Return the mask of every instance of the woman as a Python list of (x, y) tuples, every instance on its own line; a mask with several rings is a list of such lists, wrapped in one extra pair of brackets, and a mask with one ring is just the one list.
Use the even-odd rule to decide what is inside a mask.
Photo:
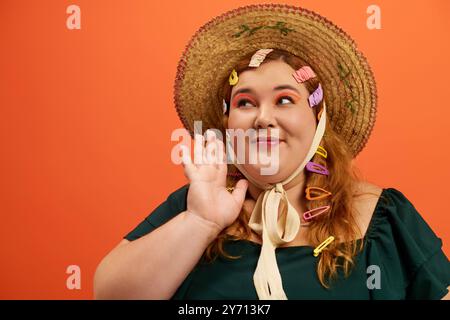
[[(256, 136), (244, 138), (242, 145), (234, 135), (228, 140), (233, 162), (228, 165), (219, 161), (225, 144), (211, 130), (207, 130), (205, 149), (214, 150), (210, 158), (204, 152), (201, 165), (193, 163), (187, 152), (183, 152), (183, 166), (189, 183), (174, 192), (103, 259), (96, 272), (94, 284), (96, 298), (207, 299), (437, 299), (447, 297), (450, 274), (447, 258), (441, 249), (442, 243), (403, 194), (394, 188), (383, 189), (360, 179), (352, 166), (352, 160), (366, 144), (375, 120), (376, 102), (375, 82), (365, 59), (345, 33), (323, 17), (304, 9), (279, 5), (262, 5), (239, 8), (214, 19), (199, 30), (188, 45), (180, 61), (175, 88), (175, 104), (183, 124), (193, 135), (194, 121), (201, 120), (203, 128), (216, 129), (221, 135), (238, 130), (256, 132)], [(237, 161), (239, 154), (275, 157), (277, 171), (264, 175), (262, 162)]]

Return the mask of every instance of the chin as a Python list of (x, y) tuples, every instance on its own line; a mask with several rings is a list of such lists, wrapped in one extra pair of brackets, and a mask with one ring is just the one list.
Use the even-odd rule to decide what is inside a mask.
[(272, 184), (280, 182), (288, 178), (291, 172), (286, 172), (283, 167), (281, 163), (278, 170), (272, 169), (268, 166), (262, 166), (256, 165), (247, 165), (243, 168), (250, 174), (252, 178), (259, 182), (264, 183), (268, 183)]

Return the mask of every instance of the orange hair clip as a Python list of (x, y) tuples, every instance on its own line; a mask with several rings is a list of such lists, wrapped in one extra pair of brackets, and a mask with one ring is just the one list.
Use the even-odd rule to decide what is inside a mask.
[[(307, 187), (305, 191), (306, 193), (306, 198), (309, 200), (317, 200), (325, 198), (331, 195), (332, 193), (326, 190), (319, 187)], [(315, 196), (311, 196), (311, 193), (315, 193)]]

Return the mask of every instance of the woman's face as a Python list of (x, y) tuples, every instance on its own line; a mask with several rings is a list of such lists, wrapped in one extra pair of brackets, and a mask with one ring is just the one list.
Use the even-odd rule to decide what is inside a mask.
[[(316, 117), (308, 102), (309, 93), (304, 85), (296, 82), (292, 75), (295, 70), (285, 62), (278, 60), (266, 62), (257, 68), (245, 71), (238, 75), (239, 79), (238, 83), (232, 88), (230, 109), (228, 121), (228, 129), (255, 129), (259, 141), (245, 138), (245, 147), (239, 147), (234, 138), (234, 149), (236, 153), (245, 151), (245, 163), (240, 165), (256, 180), (263, 183), (272, 183), (279, 182), (287, 178), (304, 160), (311, 145), (316, 129)], [(257, 159), (262, 152), (273, 159), (277, 158), (273, 152), (277, 152), (279, 166), (273, 175), (262, 174), (261, 168), (268, 168), (267, 162), (260, 161), (249, 163), (249, 152), (257, 152)], [(279, 142), (274, 144), (261, 137), (276, 136), (274, 129), (278, 129)]]

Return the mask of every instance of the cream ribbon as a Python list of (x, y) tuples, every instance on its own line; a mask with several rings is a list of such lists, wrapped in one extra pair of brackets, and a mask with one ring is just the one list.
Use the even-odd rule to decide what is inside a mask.
[[(293, 206), (289, 203), (286, 192), (283, 187), (302, 172), (307, 163), (313, 158), (324, 134), (326, 125), (326, 106), (324, 101), (322, 114), (318, 124), (316, 130), (312, 143), (306, 157), (299, 167), (285, 180), (275, 184), (261, 184), (249, 175), (247, 171), (241, 165), (236, 162), (236, 158), (233, 153), (233, 163), (249, 181), (265, 191), (261, 192), (257, 200), (249, 221), (249, 226), (257, 233), (262, 236), (262, 247), (257, 266), (253, 277), (254, 283), (259, 299), (264, 300), (287, 300), (287, 297), (283, 289), (281, 275), (278, 268), (275, 251), (281, 244), (290, 242), (294, 240), (300, 228), (300, 218), (298, 213)], [(234, 153), (232, 146), (229, 151)], [(279, 208), (281, 210), (279, 219)]]

